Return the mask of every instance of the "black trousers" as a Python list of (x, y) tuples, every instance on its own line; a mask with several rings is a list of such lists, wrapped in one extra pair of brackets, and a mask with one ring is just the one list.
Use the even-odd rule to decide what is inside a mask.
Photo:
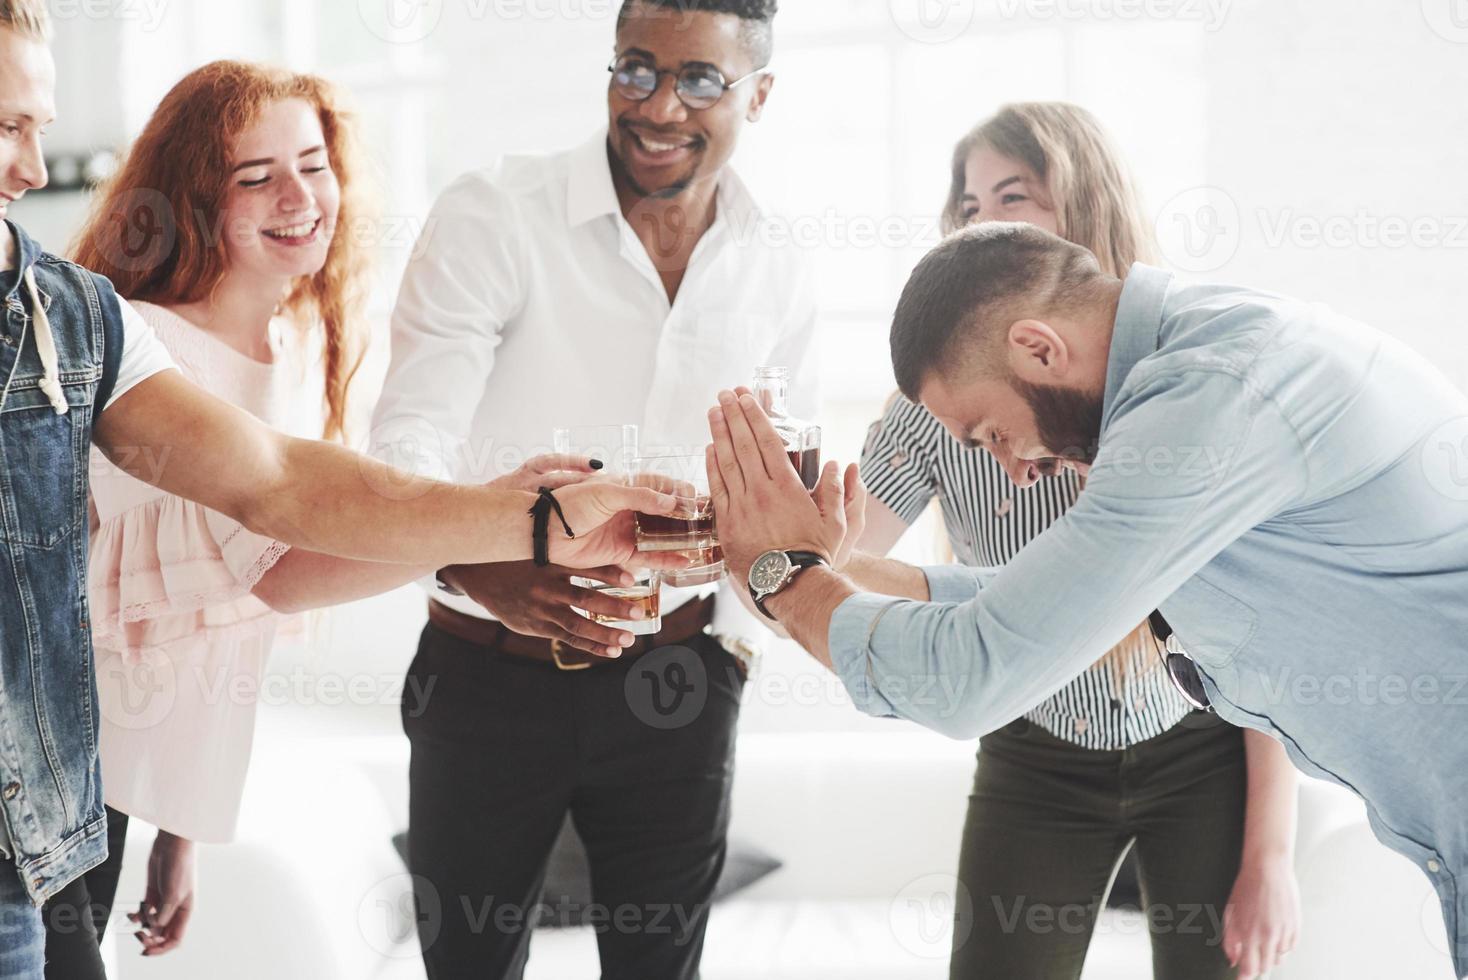
[(736, 661), (708, 636), (654, 650), (632, 660), (574, 672), (488, 650), (428, 625), (422, 635), (401, 711), (411, 745), (409, 854), (425, 965), (432, 980), (518, 980), (523, 974), (538, 902), (564, 912), (571, 896), (542, 894), (548, 855), (568, 812), (588, 853), (592, 907), (581, 910), (597, 930), (603, 980), (692, 980), (697, 977), (712, 892), (724, 864), (736, 724), (744, 680)]
[(107, 806), (108, 856), (105, 862), (76, 879), (54, 896), (42, 909), (46, 932), (45, 945), (45, 980), (106, 980), (99, 948), (110, 918), (123, 859), (128, 821), (128, 816)]
[(951, 968), (951, 980), (1077, 980), (1114, 872), (1128, 846), (1134, 849), (1156, 980), (1223, 980), (1237, 976), (1222, 951), (1222, 917), (1239, 865), (1242, 848), (1246, 777), (1242, 732), (1209, 714), (1194, 712), (1171, 730), (1122, 751), (1097, 751), (1069, 744), (1023, 718), (982, 739), (960, 857), (959, 880), (966, 888), (972, 909), (959, 908)]

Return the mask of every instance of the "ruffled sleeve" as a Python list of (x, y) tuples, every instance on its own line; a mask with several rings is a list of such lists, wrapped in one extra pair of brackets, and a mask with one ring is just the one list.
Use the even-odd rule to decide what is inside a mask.
[(92, 541), (89, 572), (94, 641), (99, 647), (120, 652), (131, 662), (187, 644), (260, 634), (274, 628), (279, 617), (251, 593), (253, 588), (290, 547), (252, 532), (237, 522), (200, 505), (168, 494), (124, 510), (98, 524)]

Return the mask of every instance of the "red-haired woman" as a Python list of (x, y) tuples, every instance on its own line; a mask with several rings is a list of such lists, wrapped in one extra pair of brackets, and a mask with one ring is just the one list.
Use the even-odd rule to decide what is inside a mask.
[[(74, 249), (76, 261), (107, 276), (152, 326), (186, 376), (274, 427), (304, 437), (345, 438), (350, 384), (366, 343), (360, 306), (369, 265), (357, 229), (368, 218), (351, 122), (330, 85), (319, 78), (235, 62), (216, 62), (192, 72), (169, 91), (100, 198)], [(282, 614), (376, 594), (421, 576), (425, 570), (343, 560), (291, 549), (212, 511), (134, 480), (96, 456), (92, 489), (96, 513), (89, 576), (101, 722), (100, 746), (110, 841), (110, 858), (52, 903), (79, 921), (64, 929), (61, 915), (48, 915), (47, 976), (102, 976), (96, 945), (110, 915), (129, 814), (158, 827), (141, 908), (133, 915), (145, 956), (166, 952), (181, 942), (193, 907), (193, 843), (230, 841), (234, 833), (253, 738), (255, 700), (263, 670)], [(571, 461), (543, 456), (497, 484), (518, 489), (559, 485), (574, 477), (545, 474)]]

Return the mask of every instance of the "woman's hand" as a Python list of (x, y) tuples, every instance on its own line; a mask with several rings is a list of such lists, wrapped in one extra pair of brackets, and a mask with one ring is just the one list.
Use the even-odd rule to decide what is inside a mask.
[(144, 900), (137, 913), (128, 914), (128, 919), (141, 927), (135, 935), (142, 945), (144, 956), (162, 955), (177, 947), (182, 941), (192, 913), (195, 895), (195, 844), (191, 841), (160, 830), (154, 842), (148, 863), (147, 884)]
[(1238, 970), (1238, 980), (1251, 980), (1269, 972), (1297, 945), (1301, 914), (1298, 887), (1291, 862), (1285, 857), (1252, 860), (1246, 858), (1236, 879), (1223, 919), (1223, 952)]
[(553, 490), (585, 481), (601, 469), (600, 460), (595, 466), (589, 457), (560, 454), (546, 454), (532, 458), (515, 471), (489, 482), (487, 486), (499, 489), (536, 493), (542, 486)]

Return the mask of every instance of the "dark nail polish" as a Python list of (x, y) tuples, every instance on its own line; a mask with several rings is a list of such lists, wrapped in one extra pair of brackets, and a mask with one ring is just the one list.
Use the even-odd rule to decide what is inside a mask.
[(600, 460), (596, 459), (592, 459), (589, 464), (591, 469), (595, 470), (599, 470), (603, 469), (605, 464)]

